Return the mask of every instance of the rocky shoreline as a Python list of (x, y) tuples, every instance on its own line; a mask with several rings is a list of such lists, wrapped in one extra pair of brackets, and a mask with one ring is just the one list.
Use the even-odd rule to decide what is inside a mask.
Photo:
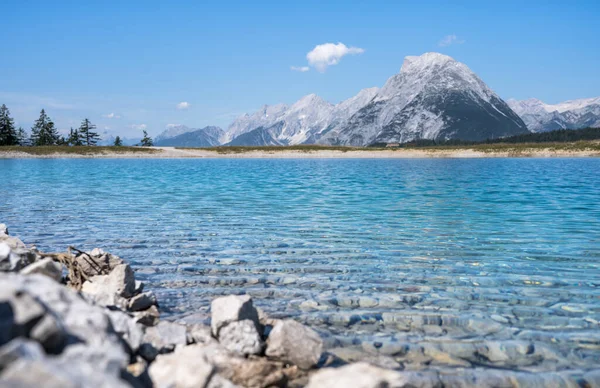
[(480, 349), (476, 352), (484, 363), (498, 363), (498, 369), (462, 368), (459, 359), (453, 360), (457, 367), (444, 372), (405, 370), (399, 360), (407, 354), (407, 348), (384, 349), (376, 355), (344, 356), (327, 352), (319, 335), (310, 328), (290, 319), (272, 319), (255, 307), (249, 295), (228, 295), (211, 300), (211, 325), (178, 323), (160, 319), (159, 302), (152, 291), (147, 291), (124, 260), (100, 249), (85, 252), (72, 248), (63, 253), (43, 253), (27, 246), (19, 239), (9, 235), (6, 226), (0, 224), (0, 386), (15, 387), (258, 387), (365, 387), (504, 387), (535, 386), (590, 387), (600, 386), (600, 370), (561, 370), (545, 373), (527, 373), (501, 368), (503, 359), (535, 355), (545, 350), (530, 347), (503, 352), (499, 349)]

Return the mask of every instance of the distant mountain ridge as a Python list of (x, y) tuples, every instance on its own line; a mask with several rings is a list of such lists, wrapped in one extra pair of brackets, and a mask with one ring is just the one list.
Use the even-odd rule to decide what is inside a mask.
[(157, 146), (184, 147), (211, 147), (220, 145), (225, 132), (221, 128), (214, 126), (209, 126), (199, 129), (191, 128), (182, 125), (178, 126), (172, 126), (155, 138), (154, 145)]
[(588, 127), (600, 127), (600, 97), (593, 98), (572, 100), (552, 105), (535, 98), (519, 101), (514, 99), (506, 100), (509, 105), (523, 120), (532, 132), (542, 132), (560, 129), (578, 129)]
[(589, 127), (600, 127), (600, 98), (575, 100), (553, 105), (534, 99), (520, 101), (512, 100), (504, 101), (464, 64), (440, 53), (426, 53), (420, 56), (409, 56), (405, 58), (399, 73), (389, 78), (383, 87), (363, 89), (356, 96), (334, 105), (313, 94), (305, 96), (293, 104), (264, 105), (256, 112), (237, 117), (225, 132), (216, 126), (197, 129), (180, 125), (170, 126), (155, 139), (155, 144), (164, 146), (207, 147), (220, 145), (239, 146), (279, 146), (303, 144), (366, 146), (375, 143), (402, 143), (420, 140), (453, 140), (476, 141), (501, 138), (534, 132)]
[(427, 53), (417, 57), (407, 57), (399, 73), (389, 79), (381, 90), (377, 88), (364, 89), (354, 97), (334, 106), (313, 94), (304, 97), (289, 107), (285, 105), (265, 106), (259, 111), (251, 115), (246, 114), (233, 122), (226, 133), (227, 145), (274, 145), (325, 144), (365, 146), (375, 142), (404, 142), (420, 139), (446, 139), (481, 140), (509, 136), (528, 132), (526, 125), (516, 113), (465, 65), (447, 56), (436, 53)]

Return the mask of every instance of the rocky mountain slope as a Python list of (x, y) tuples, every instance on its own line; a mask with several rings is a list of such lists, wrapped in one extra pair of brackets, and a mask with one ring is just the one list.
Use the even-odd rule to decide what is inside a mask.
[(507, 101), (508, 105), (520, 116), (531, 131), (536, 132), (542, 132), (560, 129), (578, 129), (588, 127), (600, 127), (600, 97), (595, 98), (572, 100), (552, 105), (534, 98), (520, 101), (512, 99)]
[(383, 88), (364, 89), (354, 97), (335, 105), (330, 104), (313, 94), (304, 97), (290, 107), (284, 105), (266, 106), (252, 115), (245, 115), (239, 118), (229, 127), (226, 137), (231, 145), (266, 145), (331, 144), (365, 146), (375, 142), (405, 142), (417, 139), (449, 139), (480, 140), (509, 136), (528, 132), (525, 124), (502, 99), (498, 96), (465, 65), (447, 56), (436, 53), (427, 53), (417, 57), (407, 57), (400, 72), (389, 79)]
[(369, 88), (361, 91), (355, 96), (336, 105), (330, 104), (315, 94), (307, 95), (289, 107), (285, 105), (265, 106), (258, 112), (251, 115), (245, 115), (234, 121), (229, 128), (226, 136), (230, 138), (229, 145), (289, 145), (318, 143), (324, 134), (331, 128), (338, 125), (355, 113), (373, 98), (377, 92), (378, 88)]
[(406, 57), (400, 72), (389, 79), (384, 86), (370, 102), (347, 120), (331, 131), (321, 142), (331, 144), (363, 146), (376, 142), (406, 142), (418, 139), (458, 139), (475, 141), (508, 136), (528, 132), (525, 124), (482, 80), (465, 65), (445, 55), (434, 53), (427, 53), (418, 57)]
[(189, 128), (185, 126), (178, 126), (170, 128), (157, 137), (154, 143), (157, 146), (184, 147), (209, 147), (216, 146), (221, 144), (221, 140), (225, 133), (220, 127), (210, 126), (200, 129)]

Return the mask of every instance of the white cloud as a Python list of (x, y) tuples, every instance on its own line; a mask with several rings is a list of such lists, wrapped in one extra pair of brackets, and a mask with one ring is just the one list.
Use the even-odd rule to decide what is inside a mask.
[(298, 67), (296, 66), (292, 66), (289, 68), (293, 71), (303, 72), (307, 72), (311, 69), (307, 66)]
[(133, 124), (129, 126), (131, 127), (130, 128), (137, 130), (144, 130), (148, 127), (147, 126), (146, 124)]
[(109, 119), (120, 119), (121, 117), (121, 116), (111, 112), (111, 113), (104, 115), (102, 116)]
[(446, 47), (455, 44), (461, 44), (465, 43), (465, 40), (463, 40), (459, 39), (456, 35), (452, 34), (453, 35), (448, 35), (443, 38), (438, 44), (438, 46), (442, 47)]
[(166, 127), (166, 129), (170, 129), (176, 127), (181, 126), (181, 124), (167, 124)]
[(320, 72), (324, 72), (328, 66), (337, 65), (341, 59), (343, 57), (347, 55), (355, 55), (364, 53), (364, 49), (356, 47), (348, 47), (342, 43), (335, 44), (331, 43), (327, 43), (318, 45), (306, 55), (309, 65), (315, 67)]
[(180, 110), (185, 110), (190, 108), (191, 104), (189, 102), (185, 102), (185, 101), (177, 104), (177, 109)]

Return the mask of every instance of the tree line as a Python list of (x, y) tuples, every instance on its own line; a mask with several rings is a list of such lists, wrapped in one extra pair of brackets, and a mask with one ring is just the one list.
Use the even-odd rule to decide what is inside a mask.
[[(96, 146), (101, 139), (99, 134), (95, 132), (96, 126), (87, 118), (84, 119), (79, 127), (75, 129), (71, 128), (69, 134), (65, 136), (60, 135), (52, 120), (46, 113), (44, 109), (41, 110), (40, 115), (32, 127), (29, 136), (22, 127), (15, 128), (14, 120), (10, 115), (9, 110), (4, 103), (0, 108), (0, 146), (52, 146), (56, 145), (69, 146)], [(139, 145), (142, 146), (153, 146), (153, 141), (143, 129), (143, 137)], [(116, 136), (113, 146), (123, 146), (120, 136)]]
[[(590, 127), (581, 129), (565, 129), (536, 133), (529, 133), (502, 138), (487, 139), (479, 142), (471, 141), (467, 141), (456, 139), (445, 140), (423, 139), (418, 139), (410, 142), (399, 144), (399, 148), (427, 147), (438, 146), (468, 146), (480, 144), (494, 144), (503, 143), (516, 144), (523, 143), (570, 142), (596, 140), (600, 140), (600, 128), (594, 128)], [(386, 143), (373, 143), (369, 147), (386, 147)]]

